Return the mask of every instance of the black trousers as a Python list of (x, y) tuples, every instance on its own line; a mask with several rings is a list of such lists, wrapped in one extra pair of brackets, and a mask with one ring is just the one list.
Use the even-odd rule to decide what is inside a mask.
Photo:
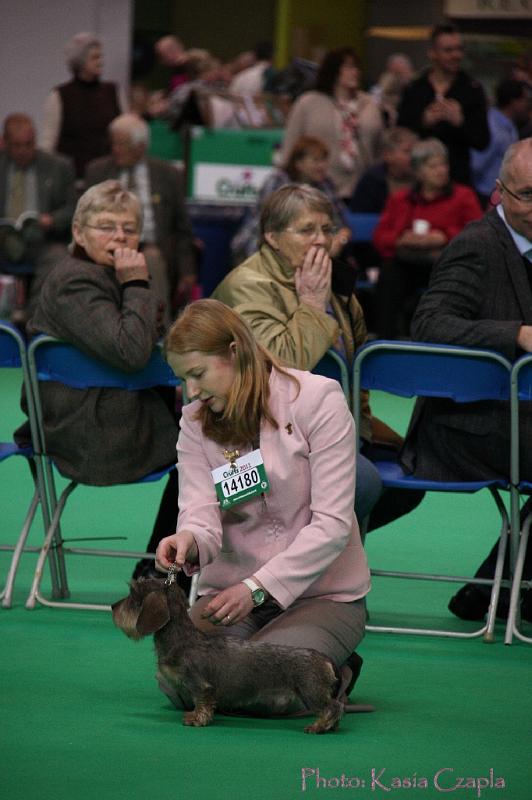
[[(474, 577), (485, 578), (493, 578), (495, 571), (499, 542), (497, 541), (488, 555), (477, 570)], [(532, 548), (530, 544), (530, 538), (526, 550), (522, 576), (523, 580), (529, 580), (532, 576)], [(521, 524), (523, 524), (525, 518), (532, 510), (532, 498), (530, 498), (521, 509)], [(509, 566), (509, 546), (507, 549), (503, 571), (503, 578), (509, 579), (510, 575)], [(486, 585), (478, 585), (477, 588), (489, 598), (491, 591), (491, 587)], [(501, 599), (503, 603), (509, 601), (510, 590), (503, 588), (501, 591)]]
[[(434, 480), (476, 480), (480, 475), (487, 479), (508, 473), (510, 458), (510, 428), (509, 413), (501, 412), (499, 425), (485, 434), (474, 434), (460, 429), (437, 423), (427, 410), (438, 407), (439, 400), (427, 401), (416, 425), (409, 432), (402, 454), (402, 460), (406, 468), (413, 472), (416, 476)], [(520, 467), (521, 474), (529, 482), (532, 478), (532, 451), (528, 444), (530, 440), (530, 414), (522, 413)], [(493, 578), (497, 556), (498, 540), (477, 570), (474, 577)], [(529, 539), (522, 579), (530, 579), (532, 575), (532, 547)], [(532, 498), (526, 502), (521, 511), (521, 521), (532, 509)], [(504, 574), (505, 579), (509, 577), (509, 553), (507, 552)], [(489, 595), (492, 589), (487, 586), (476, 586), (479, 590)], [(503, 601), (509, 594), (508, 590), (503, 589), (500, 596)]]
[[(145, 551), (151, 554), (155, 552), (160, 541), (167, 536), (175, 533), (176, 529), (178, 509), (178, 494), (179, 494), (177, 469), (173, 469), (170, 473), (162, 496), (152, 532)], [(153, 571), (154, 564), (152, 559), (143, 559), (136, 564), (132, 577), (136, 579)], [(188, 596), (192, 580), (182, 572), (179, 572), (176, 577), (177, 582)]]
[(379, 278), (376, 291), (376, 323), (378, 337), (384, 339), (404, 338), (409, 335), (410, 323), (421, 293), (427, 287), (433, 262), (427, 255), (427, 260), (416, 263), (409, 263), (396, 259), (384, 261), (380, 269)]

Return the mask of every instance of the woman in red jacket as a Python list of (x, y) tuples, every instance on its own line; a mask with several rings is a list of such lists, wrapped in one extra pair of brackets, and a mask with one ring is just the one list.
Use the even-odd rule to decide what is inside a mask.
[(447, 148), (439, 139), (431, 138), (419, 142), (412, 150), (412, 167), (416, 180), (414, 188), (399, 191), (389, 196), (374, 234), (374, 244), (382, 259), (382, 265), (377, 292), (378, 311), (377, 316), (379, 337), (394, 338), (399, 334), (408, 333), (409, 320), (413, 312), (420, 290), (427, 286), (432, 266), (446, 244), (470, 222), (482, 217), (482, 210), (475, 192), (467, 186), (450, 182)]

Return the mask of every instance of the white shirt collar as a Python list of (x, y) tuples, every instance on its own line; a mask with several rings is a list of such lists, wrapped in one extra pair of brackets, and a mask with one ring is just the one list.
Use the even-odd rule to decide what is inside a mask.
[(524, 236), (516, 231), (514, 229), (509, 223), (506, 218), (502, 204), (498, 204), (496, 208), (497, 213), (507, 228), (518, 250), (521, 255), (527, 257), (529, 261), (532, 261), (532, 242)]

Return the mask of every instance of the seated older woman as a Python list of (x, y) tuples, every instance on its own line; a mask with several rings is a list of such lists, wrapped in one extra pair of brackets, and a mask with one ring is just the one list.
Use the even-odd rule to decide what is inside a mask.
[(432, 266), (446, 244), (470, 222), (482, 217), (482, 210), (475, 192), (467, 186), (450, 182), (448, 153), (445, 145), (438, 139), (432, 138), (418, 142), (412, 149), (412, 167), (415, 179), (414, 188), (397, 191), (389, 196), (374, 234), (374, 244), (382, 259), (382, 265), (377, 292), (377, 325), (379, 337), (392, 339), (399, 334), (408, 334), (409, 322), (415, 307), (419, 291), (427, 286)]
[[(312, 370), (330, 348), (334, 348), (352, 365), (356, 349), (366, 341), (366, 328), (362, 310), (354, 294), (354, 272), (331, 260), (330, 254), (335, 232), (333, 207), (327, 197), (316, 189), (307, 186), (287, 185), (274, 192), (264, 203), (261, 216), (261, 246), (259, 251), (229, 273), (213, 294), (215, 298), (236, 309), (249, 323), (258, 341), (286, 365), (304, 370)], [(380, 494), (380, 479), (370, 462), (360, 456), (357, 465), (357, 496), (355, 509), (359, 519), (364, 519)], [(362, 421), (361, 437), (368, 443), (377, 438), (398, 445), (401, 440), (388, 426), (372, 417), (366, 400)]]
[(334, 223), (337, 228), (330, 253), (336, 257), (352, 236), (346, 217), (346, 208), (338, 195), (333, 181), (328, 177), (329, 155), (328, 147), (320, 140), (312, 136), (305, 136), (298, 137), (282, 166), (274, 170), (266, 179), (259, 192), (255, 206), (247, 211), (241, 226), (231, 242), (231, 247), (234, 263), (237, 264), (257, 251), (260, 237), (260, 216), (263, 203), (273, 192), (285, 185), (294, 183), (307, 184), (323, 192), (331, 202), (334, 212)]
[[(124, 189), (118, 181), (109, 180), (91, 187), (79, 199), (73, 218), (71, 253), (53, 268), (43, 286), (33, 315), (28, 324), (29, 334), (45, 333), (65, 340), (91, 356), (121, 370), (134, 371), (145, 367), (161, 333), (157, 298), (151, 288), (145, 258), (138, 249), (142, 219), (139, 199)], [(44, 424), (49, 451), (63, 476), (86, 484), (102, 486), (135, 481), (150, 472), (174, 463), (177, 426), (173, 411), (173, 396), (168, 402), (157, 389), (131, 391), (109, 388), (74, 389), (54, 381), (41, 386)], [(172, 474), (170, 487), (165, 494), (167, 513), (161, 508), (157, 540), (174, 528), (177, 512), (177, 478)]]

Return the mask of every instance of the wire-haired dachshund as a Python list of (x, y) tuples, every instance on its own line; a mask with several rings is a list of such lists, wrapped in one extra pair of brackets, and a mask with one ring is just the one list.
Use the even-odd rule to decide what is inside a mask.
[(215, 710), (230, 712), (257, 703), (268, 705), (274, 711), (291, 699), (299, 699), (305, 707), (317, 715), (315, 721), (305, 728), (305, 732), (320, 734), (336, 729), (343, 714), (344, 706), (336, 697), (339, 686), (339, 674), (331, 660), (314, 650), (242, 640), (235, 637), (209, 636), (198, 630), (189, 618), (186, 596), (176, 583), (152, 578), (140, 579), (131, 583), (129, 595), (112, 606), (113, 621), (129, 637), (136, 640), (153, 634), (160, 673), (175, 688), (183, 687), (191, 696), (194, 706), (192, 711), (185, 712), (183, 725), (206, 726), (212, 722)]

